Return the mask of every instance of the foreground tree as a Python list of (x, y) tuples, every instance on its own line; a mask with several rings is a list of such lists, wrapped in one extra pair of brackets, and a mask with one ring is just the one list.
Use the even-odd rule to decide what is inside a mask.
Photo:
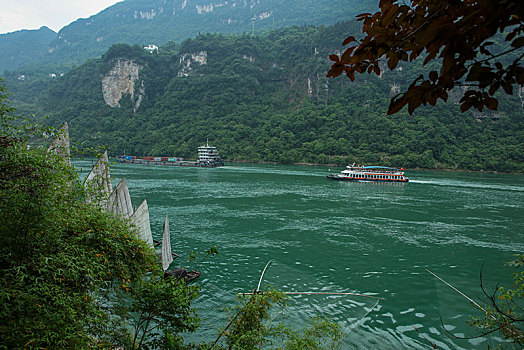
[[(126, 347), (133, 348), (153, 343), (183, 344), (178, 334), (196, 329), (198, 322), (190, 303), (197, 295), (197, 288), (164, 280), (153, 249), (139, 239), (129, 223), (91, 204), (85, 204), (84, 188), (76, 171), (64, 158), (35, 145), (29, 147), (28, 140), (40, 135), (24, 132), (24, 127), (18, 126), (6, 101), (7, 95), (0, 81), (0, 119), (2, 126), (0, 133), (0, 348), (12, 349), (29, 348), (77, 349)], [(141, 324), (133, 329), (128, 320), (135, 315)], [(153, 326), (162, 332), (152, 332)], [(143, 325), (145, 316), (147, 327)]]
[[(344, 334), (338, 324), (320, 318), (312, 319), (309, 327), (298, 331), (283, 324), (271, 321), (272, 314), (271, 312), (274, 307), (280, 308), (280, 312), (283, 312), (287, 305), (287, 295), (283, 292), (270, 288), (265, 292), (260, 291), (247, 297), (239, 295), (239, 302), (230, 311), (230, 323), (222, 330), (215, 342), (211, 347), (217, 349), (228, 349), (255, 350), (270, 345), (276, 348), (289, 350), (316, 349), (340, 349)], [(226, 339), (224, 346), (216, 344), (223, 335)]]
[[(458, 87), (463, 88), (463, 95), (460, 101), (462, 112), (472, 107), (482, 111), (484, 107), (494, 110), (498, 108), (498, 100), (493, 95), (502, 88), (507, 94), (512, 94), (516, 83), (521, 87), (524, 83), (524, 67), (522, 66), (524, 42), (524, 2), (520, 0), (476, 0), (452, 1), (430, 0), (411, 0), (407, 3), (393, 0), (380, 0), (379, 11), (374, 14), (366, 13), (357, 16), (363, 23), (364, 38), (358, 41), (353, 35), (345, 39), (342, 45), (350, 45), (340, 56), (331, 54), (330, 58), (334, 63), (326, 76), (336, 77), (344, 73), (353, 81), (356, 73), (381, 73), (380, 60), (386, 60), (388, 68), (394, 70), (401, 61), (412, 61), (420, 57), (424, 59), (424, 65), (437, 58), (441, 60), (440, 72), (432, 71), (425, 77), (421, 75), (413, 81), (408, 90), (394, 97), (389, 105), (388, 114), (397, 113), (406, 103), (410, 114), (422, 104), (435, 105), (438, 99), (447, 100), (449, 91)], [(501, 45), (495, 45), (499, 38), (503, 38)]]
[[(154, 252), (146, 243), (136, 238), (137, 234), (129, 223), (92, 204), (85, 204), (86, 193), (77, 173), (64, 158), (35, 145), (28, 147), (28, 140), (44, 134), (26, 133), (24, 125), (18, 126), (6, 101), (7, 94), (0, 80), (0, 221), (0, 349), (116, 349), (210, 349), (209, 344), (184, 344), (182, 333), (196, 331), (200, 322), (192, 303), (198, 296), (199, 287), (174, 278), (166, 280)], [(258, 348), (259, 343), (270, 343), (273, 327), (269, 319), (269, 309), (272, 303), (283, 300), (283, 293), (273, 292), (264, 295), (255, 295), (252, 302), (243, 303), (235, 309), (245, 323), (235, 323), (226, 337), (228, 348)], [(302, 335), (286, 328), (280, 332), (287, 349), (303, 349), (302, 344), (307, 343), (314, 349), (320, 348), (319, 339), (332, 339), (337, 326), (324, 321), (316, 323)], [(201, 260), (198, 266), (208, 257), (219, 253), (213, 246)], [(215, 349), (224, 348), (219, 343)]]

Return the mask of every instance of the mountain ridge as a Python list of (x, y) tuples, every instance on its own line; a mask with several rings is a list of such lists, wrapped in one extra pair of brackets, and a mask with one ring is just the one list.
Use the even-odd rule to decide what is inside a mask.
[(327, 27), (302, 26), (278, 29), (261, 35), (234, 34), (203, 34), (178, 45), (160, 47), (159, 52), (151, 53), (138, 46), (114, 45), (99, 59), (91, 60), (54, 81), (38, 103), (49, 116), (48, 122), (58, 127), (65, 119), (69, 123), (72, 137), (78, 145), (105, 147), (114, 155), (123, 154), (194, 157), (197, 147), (207, 139), (229, 160), (285, 163), (346, 164), (355, 162), (429, 169), (457, 169), (483, 171), (524, 172), (524, 109), (518, 96), (501, 95), (499, 112), (460, 112), (457, 98), (418, 110), (411, 116), (404, 110), (390, 117), (386, 113), (390, 98), (423, 72), (440, 69), (437, 61), (423, 67), (420, 61), (401, 65), (393, 71), (385, 70), (380, 77), (364, 74), (351, 84), (347, 78), (325, 79), (330, 63), (327, 55), (340, 47), (340, 39), (349, 34), (357, 35), (361, 23), (350, 21)]
[(56, 37), (57, 33), (45, 26), (43, 26), (35, 30), (21, 30), (4, 34), (0, 34), (0, 74), (4, 69), (22, 66), (30, 63), (35, 59), (43, 58), (46, 54), (50, 42)]
[(90, 58), (98, 57), (113, 45), (119, 43), (145, 45), (151, 44), (160, 45), (170, 41), (180, 42), (202, 33), (212, 32), (223, 33), (257, 33), (268, 30), (296, 25), (330, 25), (375, 7), (378, 0), (215, 0), (126, 0), (117, 3), (88, 18), (80, 18), (59, 30), (55, 38), (49, 41), (47, 47), (42, 49), (36, 54), (25, 55), (20, 62), (4, 59), (10, 55), (10, 50), (0, 54), (0, 71), (20, 69), (25, 65), (42, 65), (72, 63), (81, 63)]

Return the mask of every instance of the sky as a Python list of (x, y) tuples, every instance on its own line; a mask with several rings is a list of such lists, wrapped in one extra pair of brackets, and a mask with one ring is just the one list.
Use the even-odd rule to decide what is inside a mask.
[(0, 0), (0, 34), (11, 32), (23, 29), (37, 29), (43, 26), (47, 26), (54, 31), (57, 32), (63, 27), (69, 24), (79, 18), (87, 18), (120, 1), (118, 0)]

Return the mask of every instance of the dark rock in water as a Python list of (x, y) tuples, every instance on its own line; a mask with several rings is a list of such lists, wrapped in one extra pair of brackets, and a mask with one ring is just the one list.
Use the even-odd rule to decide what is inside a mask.
[(193, 270), (189, 271), (183, 268), (177, 268), (179, 269), (170, 270), (165, 272), (164, 277), (167, 278), (175, 278), (178, 280), (177, 281), (183, 278), (186, 283), (187, 283), (197, 278), (201, 275), (201, 272)]

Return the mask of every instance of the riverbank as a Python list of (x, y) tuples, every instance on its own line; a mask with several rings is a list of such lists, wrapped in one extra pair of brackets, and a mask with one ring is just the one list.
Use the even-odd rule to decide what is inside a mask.
[[(422, 168), (418, 167), (414, 168), (404, 168), (406, 172), (413, 171), (432, 171), (455, 172), (469, 173), (492, 174), (522, 175), (524, 175), (524, 172), (508, 172), (496, 171), (476, 170), (464, 169), (442, 168)], [(247, 160), (225, 160), (226, 163), (252, 164), (269, 165), (287, 165), (306, 166), (319, 167), (340, 168), (340, 170), (344, 169), (347, 165), (340, 165), (333, 163), (324, 164), (316, 163), (292, 163), (288, 164), (276, 162), (249, 161)]]

